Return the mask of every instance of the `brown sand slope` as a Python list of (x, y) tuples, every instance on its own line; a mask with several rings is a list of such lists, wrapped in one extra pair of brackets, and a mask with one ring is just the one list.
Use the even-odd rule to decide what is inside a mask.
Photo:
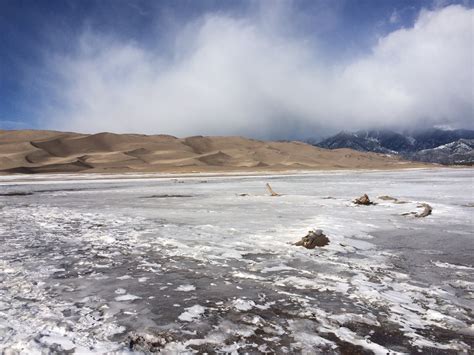
[(166, 135), (150, 135), (101, 133), (92, 135), (64, 132), (24, 130), (20, 131), (0, 131), (0, 171), (4, 173), (96, 172), (206, 172), (260, 170), (325, 169), (383, 169), (421, 167), (426, 165), (403, 161), (397, 158), (379, 154), (359, 152), (347, 149), (329, 150), (319, 148), (299, 142), (269, 142), (237, 137), (206, 137), (198, 136), (181, 139)]

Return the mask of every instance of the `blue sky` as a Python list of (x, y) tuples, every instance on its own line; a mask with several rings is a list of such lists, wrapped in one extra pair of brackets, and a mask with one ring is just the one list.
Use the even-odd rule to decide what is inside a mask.
[[(386, 73), (391, 62), (383, 53), (389, 48), (400, 61), (393, 64), (397, 78), (413, 75), (420, 69), (406, 67), (411, 58), (403, 59), (405, 46), (420, 47), (419, 41), (442, 46), (443, 42), (432, 40), (437, 26), (456, 38), (460, 36), (449, 31), (449, 22), (472, 17), (472, 3), (468, 1), (379, 1), (375, 0), (293, 1), (234, 1), (176, 0), (172, 1), (78, 0), (1, 0), (0, 5), (0, 32), (3, 38), (0, 53), (0, 129), (24, 128), (153, 133), (189, 134), (240, 134), (268, 138), (290, 138), (319, 134), (344, 128), (397, 127), (444, 124), (467, 127), (472, 118), (472, 104), (466, 103), (470, 83), (472, 99), (472, 68), (463, 87), (453, 83), (444, 106), (433, 112), (413, 102), (439, 102), (439, 92), (432, 92), (430, 97), (418, 97), (419, 88), (413, 83), (402, 80), (394, 86), (386, 84), (395, 73)], [(472, 33), (430, 72), (426, 72), (425, 85), (430, 88), (445, 78), (457, 78), (448, 64), (472, 62)], [(384, 105), (376, 108), (377, 117), (372, 117), (370, 96), (380, 88), (391, 95), (380, 100)], [(352, 103), (352, 94), (339, 95), (346, 82), (357, 93), (364, 92)], [(395, 118), (391, 116), (390, 102), (402, 107)], [(416, 60), (429, 50), (412, 55)], [(469, 51), (461, 51), (471, 45), (471, 57), (467, 58)], [(324, 107), (319, 110), (309, 109), (312, 105)], [(384, 83), (379, 80), (379, 75), (387, 77)], [(418, 21), (424, 33), (416, 30)]]

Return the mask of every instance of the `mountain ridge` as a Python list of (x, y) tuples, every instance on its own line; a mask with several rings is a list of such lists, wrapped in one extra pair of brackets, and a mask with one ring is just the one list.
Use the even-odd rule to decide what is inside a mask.
[[(406, 133), (401, 133), (389, 130), (364, 130), (353, 132), (342, 131), (321, 141), (308, 140), (309, 143), (322, 148), (331, 149), (349, 148), (363, 152), (373, 152), (385, 154), (394, 154), (409, 160), (444, 164), (446, 165), (457, 164), (470, 165), (474, 164), (474, 153), (468, 141), (463, 143), (465, 148), (469, 147), (461, 152), (459, 150), (460, 141), (465, 140), (469, 141), (474, 139), (474, 131), (465, 129), (453, 130), (429, 129)], [(442, 149), (434, 150), (435, 149), (458, 141), (457, 145), (453, 144)]]

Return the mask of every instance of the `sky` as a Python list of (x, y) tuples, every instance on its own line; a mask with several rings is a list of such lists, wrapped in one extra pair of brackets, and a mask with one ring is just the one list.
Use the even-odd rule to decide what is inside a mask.
[(307, 0), (247, 0), (243, 1), (207, 0), (0, 0), (0, 129), (50, 129), (91, 133), (102, 132), (189, 135), (243, 135), (248, 137), (270, 139), (299, 139), (323, 137), (341, 130), (380, 129), (404, 130), (437, 127), (474, 128), (474, 1), (426, 0)]

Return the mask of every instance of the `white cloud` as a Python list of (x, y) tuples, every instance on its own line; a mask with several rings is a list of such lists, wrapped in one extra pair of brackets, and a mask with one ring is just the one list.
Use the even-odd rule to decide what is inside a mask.
[(398, 23), (400, 20), (400, 16), (397, 10), (394, 10), (391, 15), (389, 19), (389, 22), (392, 24)]
[(89, 132), (105, 131), (124, 132), (167, 133), (181, 136), (197, 134), (241, 134), (259, 137), (318, 135), (309, 128), (329, 130), (380, 127), (410, 127), (424, 125), (448, 124), (452, 126), (473, 127), (474, 78), (473, 71), (473, 10), (460, 6), (451, 6), (441, 9), (421, 12), (413, 28), (401, 29), (382, 37), (364, 58), (336, 60), (331, 64), (322, 59), (324, 54), (309, 39), (283, 36), (254, 20), (233, 18), (222, 15), (208, 16), (184, 28), (176, 36), (174, 51), (165, 55), (158, 48), (145, 48), (133, 43), (126, 43), (90, 32), (83, 35), (77, 53), (67, 57), (56, 57), (50, 62), (52, 70), (59, 79), (45, 88), (56, 101), (62, 103), (61, 108), (49, 106), (41, 114), (52, 128)]

